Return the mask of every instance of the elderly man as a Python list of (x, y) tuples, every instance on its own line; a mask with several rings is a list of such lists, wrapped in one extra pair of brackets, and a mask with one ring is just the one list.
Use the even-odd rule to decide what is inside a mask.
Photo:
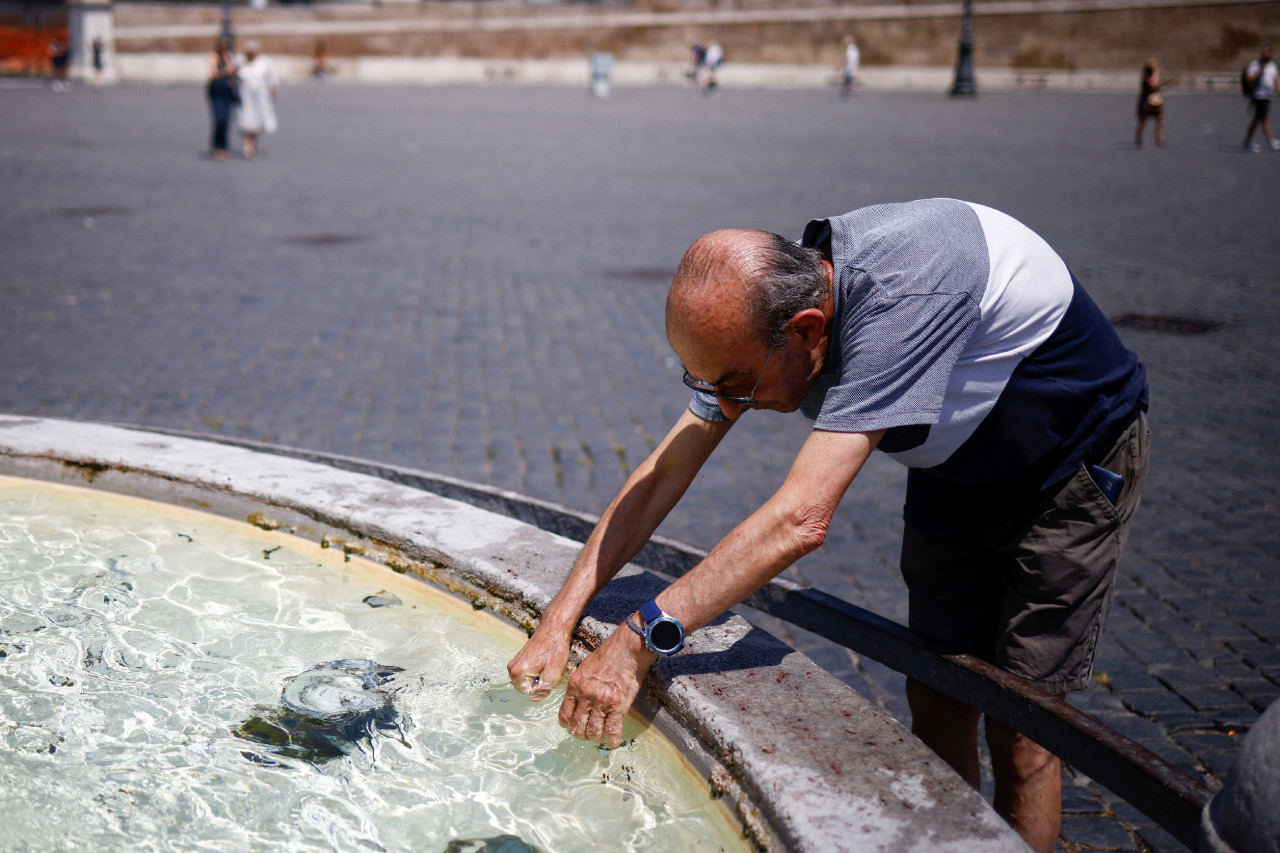
[[(1147, 447), (1145, 371), (1049, 245), (1019, 222), (990, 208), (945, 198), (870, 207), (808, 225), (800, 244), (759, 231), (717, 231), (691, 246), (676, 272), (666, 305), (666, 334), (696, 395), (681, 419), (610, 504), (531, 640), (508, 665), (515, 686), (541, 700), (563, 678), (573, 631), (586, 605), (649, 538), (744, 410), (801, 411), (816, 422), (780, 489), (718, 544), (700, 564), (642, 607), (575, 669), (561, 707), (560, 721), (574, 736), (615, 745), (646, 671), (661, 655), (678, 652), (685, 632), (699, 629), (822, 543), (837, 505), (872, 451), (877, 448), (909, 467), (902, 568), (910, 593), (910, 626), (951, 651), (974, 654), (1057, 693), (1085, 689), (1117, 566), (1145, 476)], [(1052, 850), (1061, 818), (1058, 759), (1020, 734), (990, 719), (985, 727), (996, 781), (995, 806), (1036, 849)], [(977, 740), (979, 712), (911, 680), (906, 684), (915, 733), (976, 787), (979, 783)]]

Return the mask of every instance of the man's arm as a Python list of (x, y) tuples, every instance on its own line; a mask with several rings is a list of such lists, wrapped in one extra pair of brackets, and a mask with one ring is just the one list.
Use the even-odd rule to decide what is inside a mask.
[[(834, 511), (883, 433), (842, 433), (814, 431), (802, 448), (780, 490), (727, 536), (701, 562), (657, 597), (661, 608), (679, 620), (689, 632), (704, 626), (730, 607), (736, 605), (800, 558), (821, 546)], [(622, 723), (639, 690), (645, 673), (657, 657), (644, 646), (643, 638), (622, 625), (584, 661), (571, 676), (559, 716), (560, 723), (576, 737), (603, 742), (613, 748), (621, 742)]]
[(538, 701), (546, 697), (560, 681), (567, 665), (572, 635), (587, 604), (646, 543), (689, 486), (699, 470), (734, 422), (708, 422), (686, 410), (656, 450), (633, 472), (601, 518), (579, 554), (565, 584), (545, 611), (533, 636), (507, 667), (514, 687)]

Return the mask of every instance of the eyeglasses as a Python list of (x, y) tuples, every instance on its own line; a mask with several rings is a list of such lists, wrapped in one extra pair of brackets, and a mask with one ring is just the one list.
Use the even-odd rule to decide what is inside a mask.
[(700, 380), (693, 378), (686, 369), (683, 374), (683, 383), (688, 387), (694, 390), (737, 405), (750, 406), (760, 405), (760, 402), (753, 397), (776, 347), (771, 347), (761, 370), (748, 396), (740, 396), (722, 393), (715, 390), (713, 386)]

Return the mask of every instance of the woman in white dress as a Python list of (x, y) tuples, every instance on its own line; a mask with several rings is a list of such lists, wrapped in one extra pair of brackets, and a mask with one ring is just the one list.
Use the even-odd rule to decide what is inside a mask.
[(278, 78), (270, 60), (260, 53), (260, 46), (256, 41), (250, 40), (244, 44), (244, 61), (240, 64), (238, 73), (240, 101), (237, 111), (237, 123), (244, 137), (244, 157), (249, 158), (256, 156), (258, 136), (262, 133), (271, 134), (277, 130), (278, 124), (273, 101)]

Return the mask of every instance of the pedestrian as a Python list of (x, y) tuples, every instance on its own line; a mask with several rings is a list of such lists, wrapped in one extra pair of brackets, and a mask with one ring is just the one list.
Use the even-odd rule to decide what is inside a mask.
[(103, 39), (99, 36), (94, 38), (91, 45), (92, 57), (92, 84), (96, 92), (100, 91), (102, 87), (105, 67), (105, 45)]
[(233, 107), (239, 101), (237, 71), (237, 66), (229, 41), (219, 37), (209, 58), (209, 75), (206, 90), (213, 118), (213, 127), (211, 147), (214, 160), (228, 160), (228, 137)]
[(333, 67), (328, 57), (326, 41), (318, 39), (314, 47), (311, 74), (314, 79), (321, 81), (326, 80), (333, 72)]
[(706, 76), (705, 91), (710, 94), (718, 88), (717, 73), (724, 60), (724, 51), (718, 43), (713, 42), (707, 46), (704, 63), (707, 72)]
[(591, 87), (592, 94), (598, 98), (604, 98), (608, 96), (611, 88), (611, 78), (614, 62), (614, 57), (612, 53), (605, 51), (596, 51), (591, 54), (590, 61)]
[(1253, 85), (1250, 102), (1251, 117), (1244, 141), (1244, 150), (1255, 153), (1260, 152), (1261, 147), (1251, 141), (1256, 128), (1261, 127), (1264, 136), (1272, 150), (1280, 150), (1280, 143), (1272, 133), (1269, 120), (1269, 112), (1272, 96), (1280, 91), (1280, 74), (1272, 57), (1271, 46), (1264, 46), (1258, 59), (1251, 62), (1246, 68), (1245, 77)]
[(1165, 148), (1164, 128), (1165, 124), (1164, 106), (1159, 69), (1156, 60), (1150, 59), (1143, 65), (1140, 92), (1137, 107), (1137, 126), (1135, 138), (1135, 146), (1140, 149), (1143, 147), (1143, 133), (1145, 124), (1148, 119), (1154, 119), (1155, 129), (1155, 142), (1158, 147)]
[(243, 62), (239, 65), (240, 96), (239, 105), (236, 113), (238, 126), (244, 138), (243, 155), (250, 159), (258, 154), (258, 139), (261, 134), (274, 134), (279, 127), (274, 105), (274, 95), (279, 81), (270, 59), (261, 53), (261, 45), (255, 40), (249, 40), (245, 42)]
[(686, 73), (687, 79), (694, 85), (700, 85), (700, 76), (705, 64), (707, 48), (700, 43), (696, 43), (691, 46), (691, 52), (692, 56), (690, 69)]
[(51, 87), (54, 92), (65, 92), (70, 91), (70, 85), (67, 79), (70, 55), (69, 46), (59, 39), (55, 38), (49, 42), (47, 48), (53, 70), (54, 77)]
[[(950, 198), (871, 206), (808, 225), (799, 244), (762, 231), (716, 231), (693, 243), (677, 269), (666, 302), (666, 330), (694, 399), (659, 446), (632, 474), (604, 513), (532, 637), (507, 667), (516, 689), (544, 699), (563, 677), (575, 628), (587, 604), (651, 536), (739, 417), (748, 409), (804, 412), (815, 424), (778, 492), (721, 540), (703, 561), (638, 610), (579, 665), (569, 680), (558, 718), (572, 736), (618, 746), (624, 718), (653, 662), (682, 648), (685, 633), (701, 628), (821, 544), (838, 504), (874, 448), (908, 466), (902, 568), (909, 592), (910, 627), (947, 651), (976, 655), (1055, 694), (1086, 689), (1121, 553), (1145, 478), (1148, 440), (1146, 372), (1050, 245), (1010, 215)], [(1052, 850), (1061, 818), (1059, 760), (1028, 738), (990, 718), (985, 724), (995, 782), (995, 806), (1035, 849)], [(976, 788), (979, 783), (977, 710), (908, 679), (914, 732)]]
[(860, 50), (854, 38), (847, 38), (845, 42), (845, 59), (841, 77), (841, 93), (843, 97), (848, 97), (855, 89), (860, 63)]

